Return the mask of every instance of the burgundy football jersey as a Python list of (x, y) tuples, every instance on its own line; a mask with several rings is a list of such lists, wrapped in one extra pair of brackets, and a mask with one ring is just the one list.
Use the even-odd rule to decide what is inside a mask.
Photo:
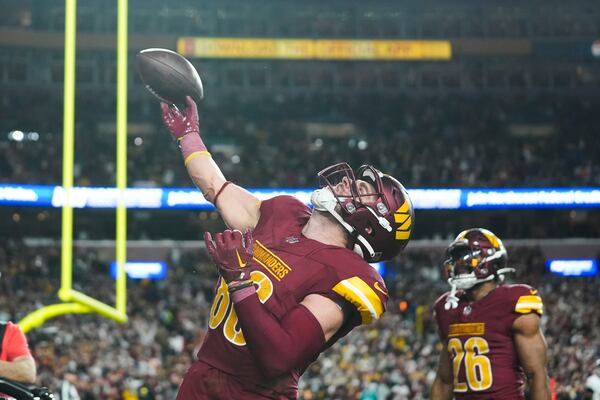
[(474, 302), (467, 301), (464, 295), (459, 296), (458, 308), (446, 310), (444, 306), (448, 293), (441, 296), (435, 303), (435, 314), (441, 336), (452, 358), (454, 382), (454, 394), (456, 400), (469, 399), (480, 399), (511, 400), (524, 399), (523, 387), (524, 377), (513, 340), (512, 326), (516, 318), (523, 314), (534, 313), (542, 314), (543, 305), (537, 291), (528, 285), (501, 285), (481, 300)]
[[(348, 249), (329, 245), (304, 237), (301, 232), (311, 214), (310, 209), (295, 198), (288, 196), (279, 196), (262, 202), (260, 219), (253, 233), (255, 241), (253, 259), (245, 267), (256, 284), (259, 299), (274, 316), (280, 319), (309, 294), (320, 294), (338, 302), (347, 301), (356, 312), (324, 347), (330, 346), (357, 325), (370, 323), (379, 318), (384, 311), (387, 299), (387, 290), (380, 275), (356, 253)], [(236, 312), (230, 300), (225, 281), (219, 280), (209, 319), (209, 330), (197, 356), (200, 360), (236, 377), (247, 384), (248, 390), (263, 393), (268, 396), (296, 398), (298, 379), (308, 365), (303, 365), (289, 374), (271, 381), (264, 378), (247, 347), (243, 333), (238, 325)]]

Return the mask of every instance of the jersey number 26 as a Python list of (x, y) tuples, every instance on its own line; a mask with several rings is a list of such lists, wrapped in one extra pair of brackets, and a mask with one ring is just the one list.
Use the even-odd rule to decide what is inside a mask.
[[(448, 341), (448, 348), (453, 360), (454, 392), (480, 391), (488, 389), (492, 386), (493, 379), (490, 359), (486, 355), (489, 351), (489, 346), (487, 341), (481, 337), (471, 337), (463, 343), (457, 338), (453, 338)], [(460, 382), (459, 377), (460, 371), (464, 364), (465, 371), (466, 382)]]

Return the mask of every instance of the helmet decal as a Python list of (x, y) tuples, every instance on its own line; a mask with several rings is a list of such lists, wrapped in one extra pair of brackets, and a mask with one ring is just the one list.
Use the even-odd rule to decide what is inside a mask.
[(408, 201), (404, 201), (404, 202), (396, 211), (394, 215), (395, 222), (400, 225), (396, 230), (395, 239), (398, 240), (408, 240), (411, 234), (412, 220), (411, 216), (409, 212), (410, 205)]

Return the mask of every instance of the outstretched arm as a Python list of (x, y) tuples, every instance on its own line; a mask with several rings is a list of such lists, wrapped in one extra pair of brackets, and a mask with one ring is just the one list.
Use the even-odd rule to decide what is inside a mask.
[(187, 163), (186, 167), (189, 175), (193, 182), (203, 193), (206, 199), (212, 202), (218, 210), (227, 226), (233, 229), (243, 230), (255, 227), (260, 216), (260, 200), (243, 188), (226, 180), (218, 166), (210, 156), (200, 156), (194, 158)]
[(242, 230), (256, 227), (260, 214), (260, 200), (244, 189), (227, 181), (219, 167), (212, 158), (200, 136), (199, 121), (196, 104), (189, 95), (186, 99), (186, 110), (185, 115), (165, 103), (161, 104), (163, 122), (177, 141), (181, 149), (187, 171), (194, 184), (201, 190), (205, 198), (214, 204), (221, 214), (225, 222), (230, 228)]
[(513, 324), (515, 343), (521, 366), (527, 376), (532, 400), (547, 400), (551, 399), (547, 372), (546, 367), (547, 359), (546, 350), (547, 348), (545, 339), (540, 328), (540, 317), (536, 314), (526, 314), (517, 318)]

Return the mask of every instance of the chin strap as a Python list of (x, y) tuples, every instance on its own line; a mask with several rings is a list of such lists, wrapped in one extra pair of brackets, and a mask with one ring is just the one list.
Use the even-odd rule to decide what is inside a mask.
[(458, 288), (463, 289), (469, 289), (478, 284), (492, 280), (497, 277), (501, 284), (505, 278), (504, 274), (511, 272), (513, 274), (516, 270), (513, 268), (508, 267), (500, 269), (493, 275), (491, 275), (483, 279), (476, 279), (473, 273), (469, 274), (460, 275), (457, 277), (448, 279), (448, 283), (450, 284), (451, 288), (450, 292), (443, 307), (447, 310), (454, 309), (458, 307), (459, 298), (455, 295)]
[(452, 283), (450, 283), (451, 287), (451, 290), (449, 294), (446, 299), (446, 301), (444, 305), (445, 310), (447, 310), (454, 309), (458, 307), (459, 298), (455, 295), (457, 290), (456, 284)]
[[(335, 210), (335, 206), (338, 204), (337, 200), (329, 188), (322, 188), (314, 191), (311, 196), (311, 202), (313, 205), (315, 210), (329, 213), (349, 232), (352, 237), (357, 239), (366, 249), (372, 259), (375, 255), (375, 251), (367, 240), (353, 227), (343, 220), (339, 213)], [(362, 257), (365, 258), (361, 247), (356, 243), (353, 250)]]

